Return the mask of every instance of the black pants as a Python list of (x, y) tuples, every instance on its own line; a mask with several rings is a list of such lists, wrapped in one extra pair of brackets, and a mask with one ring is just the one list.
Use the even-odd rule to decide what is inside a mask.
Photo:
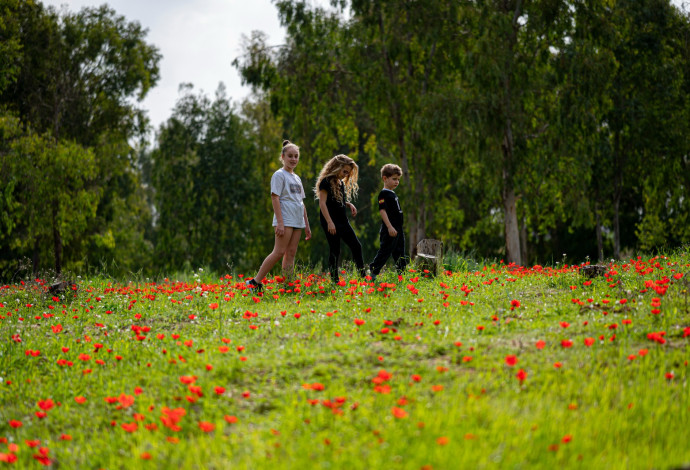
[(339, 281), (338, 270), (341, 246), (341, 240), (349, 247), (352, 253), (353, 259), (362, 276), (365, 275), (362, 246), (350, 224), (346, 220), (345, 224), (336, 225), (336, 234), (331, 234), (328, 232), (326, 219), (321, 215), (320, 217), (321, 225), (325, 233), (329, 247), (329, 254), (328, 265), (332, 280), (335, 282)]
[(403, 271), (408, 263), (408, 259), (405, 253), (405, 239), (402, 229), (397, 229), (399, 234), (395, 237), (390, 236), (386, 228), (380, 230), (380, 247), (373, 261), (370, 263), (370, 267), (372, 276), (377, 276), (386, 263), (388, 258), (392, 256), (395, 263), (396, 268), (399, 273)]

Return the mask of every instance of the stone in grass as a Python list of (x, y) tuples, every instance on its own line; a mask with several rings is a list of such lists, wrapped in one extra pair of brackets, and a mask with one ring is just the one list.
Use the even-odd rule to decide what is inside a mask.
[(440, 271), (442, 264), (443, 245), (441, 241), (432, 239), (422, 239), (417, 245), (416, 249), (415, 268), (420, 271), (428, 271), (432, 276), (436, 276)]
[(591, 278), (602, 276), (606, 273), (607, 267), (603, 265), (587, 265), (580, 268), (580, 273), (586, 277)]
[(77, 288), (76, 284), (72, 281), (61, 281), (51, 284), (48, 288), (48, 292), (52, 294), (60, 294), (71, 291), (75, 291), (76, 293)]

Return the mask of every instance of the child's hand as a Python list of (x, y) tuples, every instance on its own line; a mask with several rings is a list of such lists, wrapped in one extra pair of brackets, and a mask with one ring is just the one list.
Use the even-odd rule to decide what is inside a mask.
[(284, 224), (277, 224), (275, 228), (275, 232), (276, 236), (281, 237), (284, 235), (285, 231)]
[(389, 236), (394, 237), (396, 237), (398, 233), (396, 229), (391, 226), (391, 227), (388, 228), (388, 232)]
[(308, 225), (305, 230), (305, 240), (310, 240), (312, 235), (311, 229)]
[(351, 211), (352, 216), (355, 217), (357, 213), (357, 210), (355, 206), (351, 203), (347, 203)]
[(327, 227), (330, 234), (335, 235), (336, 233), (336, 229), (335, 225), (332, 221), (330, 222), (329, 222)]

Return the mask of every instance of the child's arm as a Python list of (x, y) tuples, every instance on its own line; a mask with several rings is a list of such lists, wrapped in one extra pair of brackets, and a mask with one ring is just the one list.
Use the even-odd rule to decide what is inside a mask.
[(276, 216), (277, 224), (275, 228), (275, 234), (280, 237), (284, 235), (285, 230), (280, 205), (280, 196), (276, 194), (272, 193), (271, 196), (271, 200), (274, 212)]
[(319, 206), (322, 213), (327, 223), (327, 229), (330, 234), (335, 234), (336, 230), (335, 226), (332, 220), (327, 207), (326, 202), (328, 194), (326, 190), (320, 190), (318, 194), (319, 198)]
[(352, 203), (348, 202), (346, 202), (346, 205), (350, 208), (352, 216), (355, 217), (357, 213), (357, 209), (356, 208)]
[(383, 222), (386, 227), (387, 227), (389, 236), (394, 237), (396, 237), (398, 233), (396, 229), (391, 224), (385, 209), (382, 209), (379, 211)]
[(306, 206), (304, 206), (304, 211), (305, 231), (305, 240), (309, 240), (310, 239), (312, 234), (311, 231), (309, 222), (307, 212)]

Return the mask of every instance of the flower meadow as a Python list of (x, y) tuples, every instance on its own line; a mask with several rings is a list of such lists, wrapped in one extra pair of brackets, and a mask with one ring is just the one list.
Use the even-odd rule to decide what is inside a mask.
[(242, 273), (212, 275), (201, 271), (183, 278), (121, 282), (102, 276), (76, 280), (62, 293), (50, 293), (47, 281), (38, 278), (0, 287), (0, 468), (363, 468), (445, 469), (454, 468), (679, 468), (690, 463), (690, 392), (688, 385), (690, 330), (690, 257), (686, 250), (665, 256), (641, 257), (607, 264), (604, 276), (583, 276), (584, 264), (522, 267), (497, 263), (477, 264), (474, 269), (446, 271), (435, 277), (423, 271), (381, 274), (376, 283), (344, 273), (337, 285), (326, 276), (304, 273), (289, 281), (276, 277), (265, 281), (263, 293), (246, 288)]

